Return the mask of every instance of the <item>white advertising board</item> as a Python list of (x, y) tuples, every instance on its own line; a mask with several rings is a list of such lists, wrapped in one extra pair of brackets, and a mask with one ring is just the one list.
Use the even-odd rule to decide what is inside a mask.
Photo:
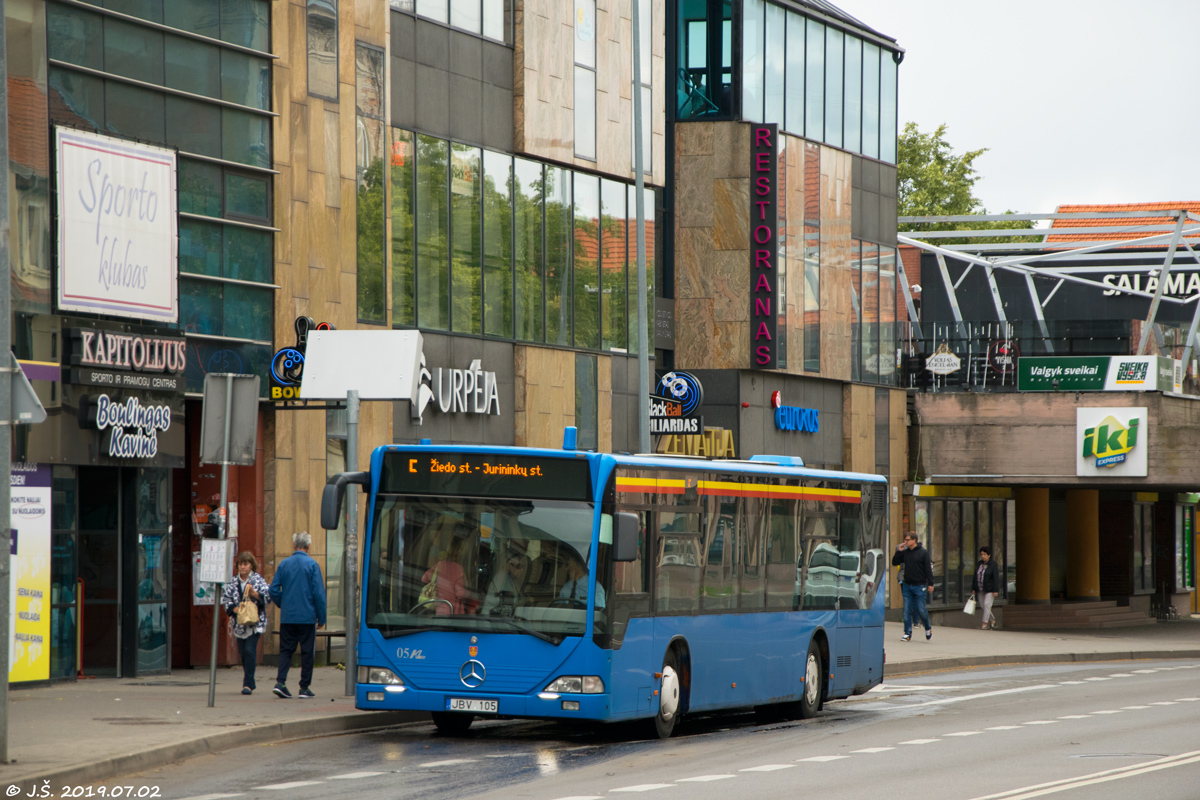
[(1078, 476), (1111, 477), (1146, 477), (1148, 472), (1148, 413), (1146, 407), (1125, 407), (1121, 408), (1077, 408), (1076, 459)]
[(301, 399), (345, 400), (347, 390), (357, 390), (361, 400), (415, 400), (421, 384), (423, 339), (418, 331), (315, 330), (308, 334), (300, 394)]
[(59, 225), (58, 248), (58, 310), (105, 314), (173, 323), (178, 320), (177, 261), (176, 155), (174, 151), (61, 127), (56, 129), (57, 175)]

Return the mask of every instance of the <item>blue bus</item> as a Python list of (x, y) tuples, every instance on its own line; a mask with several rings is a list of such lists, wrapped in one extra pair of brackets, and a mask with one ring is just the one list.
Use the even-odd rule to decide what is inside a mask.
[(804, 468), (797, 458), (765, 456), (740, 461), (509, 447), (439, 446), (385, 445), (372, 452), (370, 471), (332, 476), (322, 498), (322, 526), (336, 529), (345, 485), (360, 483), (369, 494), (358, 651), (357, 708), (428, 710), (441, 733), (464, 733), (476, 717), (614, 721), (644, 719), (658, 737), (668, 738), (683, 714), (752, 706), (769, 718), (813, 716), (826, 700), (863, 693), (882, 681), (887, 482), (882, 476)]

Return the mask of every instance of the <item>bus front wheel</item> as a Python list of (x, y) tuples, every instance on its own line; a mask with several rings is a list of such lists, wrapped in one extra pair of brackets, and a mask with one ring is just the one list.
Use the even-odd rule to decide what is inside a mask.
[(431, 715), (434, 723), (440, 733), (446, 735), (464, 735), (470, 727), (474, 719), (474, 715), (450, 712), (432, 712)]
[(815, 717), (821, 707), (823, 680), (823, 670), (820, 649), (815, 640), (810, 643), (806, 660), (803, 693), (799, 705), (799, 716), (804, 719)]
[(672, 734), (680, 713), (681, 702), (681, 689), (677, 656), (675, 650), (671, 649), (667, 653), (664, 659), (660, 691), (659, 709), (655, 717), (655, 731), (660, 739), (669, 738)]

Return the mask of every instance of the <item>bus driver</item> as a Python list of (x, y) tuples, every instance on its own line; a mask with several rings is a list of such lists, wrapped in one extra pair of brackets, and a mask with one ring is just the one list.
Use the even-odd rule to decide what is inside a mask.
[[(559, 599), (576, 600), (585, 605), (588, 597), (588, 572), (582, 561), (576, 556), (567, 556), (566, 563), (568, 579), (559, 593)], [(600, 609), (605, 608), (606, 604), (604, 588), (598, 584), (596, 607)]]

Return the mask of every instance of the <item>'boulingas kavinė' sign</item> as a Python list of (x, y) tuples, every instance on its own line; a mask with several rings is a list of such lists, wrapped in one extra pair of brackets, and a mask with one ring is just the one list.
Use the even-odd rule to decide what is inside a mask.
[(62, 127), (56, 129), (59, 230), (58, 243), (58, 309), (176, 323), (178, 318), (177, 265), (176, 155), (173, 151)]

